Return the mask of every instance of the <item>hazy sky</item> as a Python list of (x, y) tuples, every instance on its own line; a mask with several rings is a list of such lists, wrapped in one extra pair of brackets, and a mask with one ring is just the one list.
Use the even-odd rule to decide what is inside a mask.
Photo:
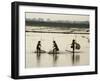
[(25, 14), (26, 20), (28, 18), (29, 19), (33, 19), (34, 18), (38, 19), (39, 18), (43, 18), (45, 20), (49, 18), (49, 19), (53, 21), (54, 19), (54, 21), (58, 20), (62, 20), (66, 21), (64, 20), (68, 21), (66, 20), (71, 21), (89, 21), (89, 15), (79, 14), (57, 14), (43, 13), (35, 13), (33, 12), (29, 13), (31, 12), (26, 12)]

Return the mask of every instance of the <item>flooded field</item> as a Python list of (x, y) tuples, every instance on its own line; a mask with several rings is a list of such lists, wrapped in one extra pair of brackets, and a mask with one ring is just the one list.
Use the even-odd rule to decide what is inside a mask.
[[(71, 34), (55, 33), (46, 33), (30, 32), (26, 32), (26, 45), (25, 49), (26, 47), (25, 66), (27, 68), (35, 68), (52, 67), (56, 67), (61, 66), (59, 67), (66, 66), (73, 66), (88, 65), (89, 63), (89, 51), (90, 47), (89, 34)], [(75, 50), (75, 52), (73, 55), (71, 45), (73, 39), (74, 39), (79, 43), (81, 47), (80, 50)], [(53, 40), (55, 40), (59, 48), (59, 54), (49, 54), (48, 55), (49, 51), (53, 50)], [(47, 52), (44, 53), (40, 53), (38, 56), (37, 53), (35, 53), (36, 49), (36, 48), (38, 41), (41, 41), (41, 49)]]

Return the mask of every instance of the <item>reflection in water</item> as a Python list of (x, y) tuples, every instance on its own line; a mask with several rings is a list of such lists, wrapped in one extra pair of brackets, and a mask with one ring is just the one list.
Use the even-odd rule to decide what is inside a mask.
[[(88, 65), (90, 60), (89, 58), (90, 54), (90, 46), (89, 48), (90, 44), (86, 39), (81, 37), (81, 36), (85, 36), (85, 37), (89, 38), (89, 34), (74, 34), (76, 35), (70, 34), (62, 34), (58, 33), (60, 34), (54, 33), (42, 33), (42, 39), (41, 43), (38, 44), (39, 41), (41, 37), (41, 33), (26, 32), (26, 45), (25, 52), (26, 50), (25, 59), (26, 59), (25, 62), (26, 68), (44, 67), (52, 67), (54, 65), (58, 67), (59, 66), (72, 66), (73, 64), (76, 65)], [(76, 53), (73, 55), (72, 50), (72, 48), (70, 48), (70, 44), (73, 39), (75, 36), (75, 35), (77, 36), (77, 40), (80, 40), (76, 42), (79, 42), (81, 45), (81, 49), (74, 52)], [(59, 48), (59, 54), (52, 56), (54, 55), (50, 53), (48, 54), (49, 51), (52, 50), (52, 44), (53, 46), (52, 41), (53, 41), (52, 38), (55, 37), (56, 37), (55, 40)], [(43, 51), (38, 54), (37, 53), (37, 49), (38, 47), (38, 52), (43, 49), (44, 50), (46, 51)], [(64, 51), (67, 50), (69, 51)], [(64, 38), (61, 38), (62, 37)]]
[(75, 55), (75, 52), (72, 56), (72, 65), (77, 65), (75, 64), (79, 63), (80, 59), (80, 55)]
[[(79, 54), (75, 54), (75, 53), (74, 54), (71, 54), (72, 65), (76, 65), (79, 64), (80, 61), (80, 55)], [(59, 60), (59, 56), (60, 56), (60, 54), (52, 54), (53, 66), (57, 66), (58, 60)], [(40, 67), (41, 66), (41, 55), (43, 54), (39, 53), (36, 54), (36, 58), (37, 58), (37, 67)], [(50, 61), (48, 60), (48, 61)], [(44, 54), (45, 55), (45, 54)], [(67, 59), (67, 58), (66, 58)], [(67, 61), (67, 60), (66, 61)]]
[(76, 62), (79, 62), (80, 60), (80, 55), (76, 55)]
[(53, 66), (56, 66), (58, 57), (57, 54), (53, 54)]
[(75, 61), (75, 57), (73, 53), (72, 58), (72, 65), (73, 65)]
[(36, 55), (37, 59), (37, 66), (40, 66), (40, 62), (41, 54), (40, 52), (37, 52), (37, 57)]

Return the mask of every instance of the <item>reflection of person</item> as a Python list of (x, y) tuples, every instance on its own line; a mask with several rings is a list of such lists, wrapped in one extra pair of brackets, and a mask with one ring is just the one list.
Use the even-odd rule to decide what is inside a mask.
[(41, 41), (38, 41), (37, 48), (36, 46), (37, 52), (38, 53), (40, 53), (41, 49)]
[(57, 54), (53, 54), (53, 61), (54, 67), (56, 65), (58, 57)]
[(53, 42), (53, 53), (58, 53), (56, 52), (60, 50), (59, 49), (56, 42), (54, 40)]
[(79, 62), (80, 58), (80, 55), (76, 55), (76, 62)]

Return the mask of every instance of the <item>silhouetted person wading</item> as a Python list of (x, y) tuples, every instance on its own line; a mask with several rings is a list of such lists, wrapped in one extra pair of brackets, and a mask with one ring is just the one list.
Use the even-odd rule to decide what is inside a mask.
[(40, 54), (41, 52), (41, 41), (38, 41), (37, 48), (36, 46), (37, 52), (37, 54)]
[(55, 41), (53, 41), (53, 54), (57, 54), (57, 51), (59, 51), (59, 49)]
[[(72, 61), (73, 59), (73, 63), (74, 65), (75, 55), (75, 49), (78, 50), (80, 49), (80, 44), (78, 44), (73, 38), (71, 46), (73, 52)], [(77, 59), (78, 61), (79, 57), (78, 55), (76, 59)]]

